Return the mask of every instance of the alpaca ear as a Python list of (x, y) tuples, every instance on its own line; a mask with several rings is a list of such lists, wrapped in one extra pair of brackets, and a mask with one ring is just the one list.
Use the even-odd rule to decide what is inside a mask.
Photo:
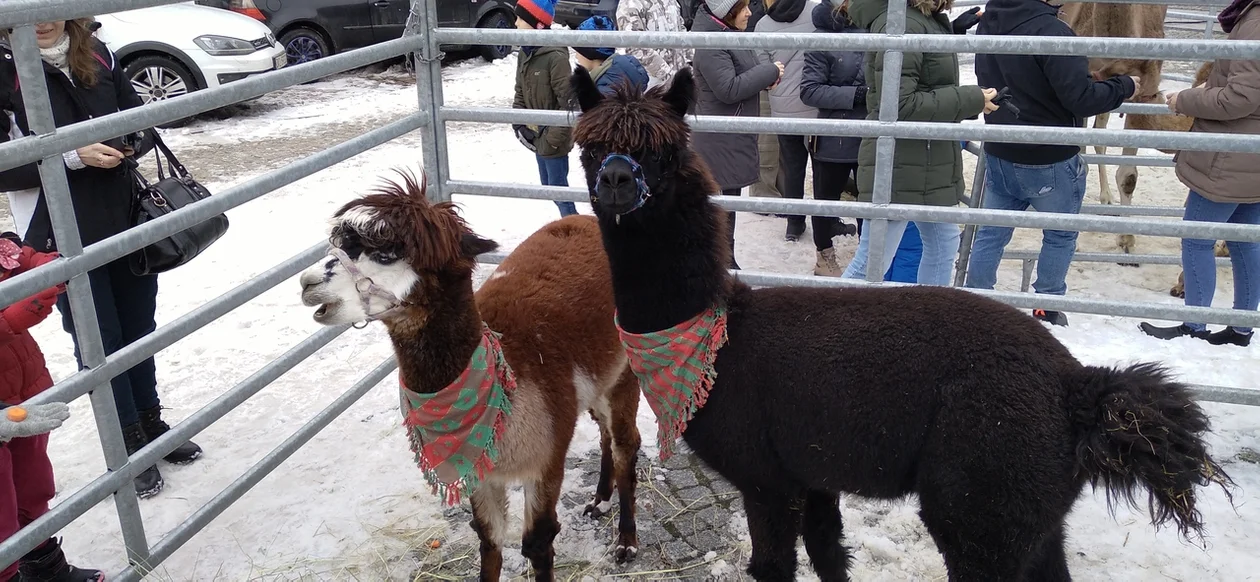
[(571, 87), (573, 94), (576, 98), (582, 112), (584, 113), (595, 107), (603, 100), (603, 96), (596, 87), (588, 72), (584, 67), (579, 66), (575, 68), (570, 80)]
[(475, 234), (471, 233), (466, 233), (461, 238), (461, 252), (465, 258), (475, 258), (479, 255), (497, 250), (500, 246), (495, 241), (482, 238)]
[(691, 109), (695, 100), (695, 83), (691, 67), (684, 67), (675, 74), (669, 89), (664, 96), (664, 100), (679, 117), (684, 117)]

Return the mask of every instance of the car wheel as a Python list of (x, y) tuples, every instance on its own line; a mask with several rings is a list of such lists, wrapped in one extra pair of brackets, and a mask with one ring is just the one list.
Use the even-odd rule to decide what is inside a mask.
[[(505, 12), (497, 11), (484, 18), (477, 28), (492, 28), (507, 29), (515, 27), (507, 16)], [(496, 60), (504, 58), (512, 52), (512, 46), (508, 45), (498, 45), (494, 46), (484, 46), (478, 47), (483, 59), (492, 62)]]
[[(194, 78), (187, 68), (173, 58), (157, 55), (145, 55), (125, 63), (124, 73), (143, 102), (148, 103), (177, 97), (199, 89)], [(165, 128), (181, 126), (189, 122), (189, 117), (158, 126)]]
[(286, 49), (289, 65), (295, 65), (319, 59), (330, 55), (331, 51), (326, 40), (320, 33), (310, 28), (300, 27), (284, 32), (279, 41)]

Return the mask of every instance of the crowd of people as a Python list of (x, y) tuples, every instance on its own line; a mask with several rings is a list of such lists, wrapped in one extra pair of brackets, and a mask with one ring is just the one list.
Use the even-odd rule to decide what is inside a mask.
[[(959, 58), (953, 53), (905, 53), (900, 70), (886, 70), (882, 52), (636, 48), (620, 53), (611, 47), (574, 47), (577, 63), (589, 71), (601, 91), (612, 92), (622, 83), (644, 90), (667, 82), (678, 70), (691, 65), (697, 80), (696, 115), (877, 120), (884, 75), (899, 76), (898, 119), (955, 123), (983, 115), (985, 123), (1079, 128), (1086, 117), (1113, 110), (1136, 93), (1139, 78), (1093, 79), (1085, 57), (1061, 55), (976, 55), (977, 85), (961, 86)], [(812, 169), (815, 199), (873, 199), (875, 140), (840, 136), (725, 134), (697, 132), (692, 146), (709, 166), (722, 195), (804, 199), (807, 166)], [(870, 222), (813, 216), (809, 221), (816, 253), (815, 275), (863, 279), (872, 268), (891, 280), (948, 286), (958, 253), (960, 230), (957, 224), (891, 220), (881, 265), (869, 265)], [(92, 18), (37, 24), (36, 31), (55, 122), (59, 127), (141, 105), (113, 54), (95, 36)], [(985, 208), (1079, 213), (1088, 173), (1077, 146), (985, 142)], [(887, 17), (885, 0), (703, 0), (692, 24), (694, 32), (883, 33)], [(0, 416), (0, 541), (46, 513), (54, 492), (47, 434), (69, 415), (64, 405), (45, 405)], [(150, 129), (119, 140), (89, 145), (62, 155), (83, 245), (99, 242), (130, 227), (134, 188), (125, 163), (153, 147)], [(16, 407), (53, 384), (39, 347), (28, 330), (58, 310), (82, 368), (78, 331), (62, 284), (0, 309), (0, 411)], [(1186, 151), (1176, 156), (1176, 176), (1189, 188), (1184, 219), (1260, 225), (1260, 191), (1254, 187), (1260, 155)], [(1191, 132), (1260, 133), (1260, 61), (1218, 60), (1206, 85), (1168, 95), (1169, 112), (1196, 118)], [(1054, 5), (1040, 0), (990, 0), (984, 12), (974, 9), (949, 20), (950, 0), (908, 0), (907, 34), (963, 34), (975, 26), (980, 35), (1073, 36)], [(154, 331), (158, 276), (135, 274), (123, 258), (87, 273), (106, 355), (112, 354)], [(8, 193), (18, 232), (0, 234), (0, 281), (56, 259), (57, 246), (36, 163), (0, 171), (0, 192)], [(960, 204), (964, 186), (960, 143), (953, 141), (898, 139), (891, 193), (893, 203), (950, 207)], [(151, 357), (110, 381), (128, 454), (133, 454), (171, 429), (162, 416), (154, 361)], [(526, 109), (569, 110), (570, 54), (566, 48), (524, 46), (518, 59), (513, 106)], [(513, 125), (515, 137), (535, 156), (543, 185), (567, 186), (573, 140), (568, 127)], [(615, 17), (595, 16), (580, 24), (582, 30), (684, 31), (683, 20), (675, 0), (620, 0)], [(103, 579), (99, 571), (71, 567), (54, 537), (0, 572), (0, 580), (80, 582)], [(0, 32), (0, 142), (31, 135), (6, 30)], [(1033, 287), (1037, 293), (1063, 295), (1078, 233), (1045, 230)], [(1217, 285), (1211, 240), (1185, 239), (1181, 242), (1187, 305), (1210, 306)], [(965, 286), (992, 289), (1012, 228), (985, 226), (977, 230)], [(1260, 300), (1260, 244), (1229, 241), (1236, 309), (1255, 311)], [(1171, 328), (1142, 323), (1143, 332), (1162, 339), (1193, 337), (1218, 345), (1248, 346), (1253, 330), (1236, 325), (1210, 333), (1202, 323), (1187, 322)], [(1235, 0), (1218, 18), (1230, 39), (1260, 40), (1260, 0)], [(517, 0), (517, 28), (550, 29), (555, 15), (554, 0)], [(157, 465), (134, 478), (140, 497), (156, 495), (164, 485)], [(856, 255), (843, 267), (836, 258), (834, 237), (858, 236)], [(200, 446), (186, 441), (163, 459), (173, 464), (191, 463), (201, 455)], [(788, 215), (784, 238), (796, 242), (806, 231), (806, 216)], [(1057, 325), (1068, 325), (1063, 313), (1038, 310), (1035, 316)], [(998, 103), (998, 89), (1004, 89), (1020, 113)], [(573, 202), (557, 202), (561, 216), (578, 212)], [(735, 213), (730, 213), (729, 245), (735, 250)]]
[[(698, 92), (694, 113), (711, 116), (850, 119), (878, 119), (884, 75), (898, 75), (898, 120), (955, 123), (983, 116), (985, 124), (1083, 128), (1085, 118), (1112, 111), (1136, 94), (1141, 79), (1124, 75), (1095, 79), (1086, 56), (979, 54), (975, 60), (976, 85), (961, 85), (959, 57), (952, 53), (904, 52), (900, 70), (885, 71), (883, 52), (726, 49), (696, 49), (690, 57), (678, 49), (632, 49), (622, 56), (639, 62), (615, 66), (586, 59), (591, 49), (578, 48), (579, 64), (595, 72), (606, 90), (622, 78), (641, 87), (659, 84), (688, 63), (694, 70)], [(876, 140), (845, 136), (769, 135), (696, 132), (692, 145), (709, 167), (722, 195), (804, 199), (807, 166), (812, 168), (814, 199), (842, 200), (847, 192), (861, 202), (873, 200)], [(809, 217), (816, 254), (814, 275), (865, 279), (868, 269), (878, 269), (884, 279), (947, 286), (953, 278), (961, 237), (959, 224), (890, 219), (880, 266), (868, 264), (871, 222), (858, 219), (856, 227), (834, 217)], [(1079, 214), (1085, 196), (1087, 169), (1077, 145), (986, 142), (983, 208)], [(888, 4), (877, 0), (703, 0), (693, 21), (691, 31), (841, 34), (885, 31)], [(1246, 185), (1260, 166), (1260, 155), (1186, 151), (1176, 155), (1176, 175), (1189, 189), (1184, 219), (1260, 225), (1260, 193)], [(1075, 36), (1055, 5), (1041, 0), (994, 0), (949, 19), (952, 0), (907, 0), (907, 34), (965, 34), (974, 27), (978, 35)], [(1260, 61), (1218, 61), (1206, 85), (1167, 95), (1170, 114), (1194, 116), (1193, 132), (1256, 133), (1260, 128)], [(898, 139), (895, 146), (891, 201), (896, 204), (953, 207), (965, 199), (961, 144), (955, 141)], [(623, 1), (615, 23), (599, 16), (582, 24), (581, 29), (683, 31), (678, 4), (672, 0)], [(1048, 228), (1044, 233), (1033, 288), (1039, 294), (1064, 295), (1079, 232)], [(1188, 306), (1210, 306), (1215, 289), (1214, 240), (1184, 239), (1182, 254)], [(992, 290), (1012, 227), (981, 226), (977, 229), (964, 286)], [(1235, 282), (1235, 309), (1255, 311), (1260, 300), (1260, 244), (1228, 241)], [(1253, 329), (1233, 325), (1212, 333), (1202, 323), (1186, 322), (1174, 327), (1139, 326), (1144, 333), (1162, 339), (1190, 336), (1217, 345), (1249, 345)], [(1251, 10), (1255, 0), (1235, 0), (1218, 18), (1230, 39), (1260, 39), (1260, 10)], [(568, 104), (558, 80), (570, 71), (558, 66), (548, 78), (518, 74), (517, 99), (555, 86), (557, 94), (531, 108), (566, 109)], [(519, 0), (518, 13), (525, 28), (549, 28), (554, 9), (549, 0)], [(834, 249), (835, 236), (858, 236), (854, 257), (842, 267)], [(806, 232), (806, 216), (786, 215), (785, 240), (796, 241)], [(1064, 312), (1035, 309), (1033, 315), (1054, 325), (1067, 326)], [(517, 135), (533, 150), (537, 142), (536, 128), (517, 125)], [(730, 212), (731, 269), (740, 269), (735, 252), (735, 212)], [(647, 84), (639, 69), (651, 62)], [(564, 127), (541, 130), (567, 136)], [(599, 54), (616, 55), (611, 47)]]

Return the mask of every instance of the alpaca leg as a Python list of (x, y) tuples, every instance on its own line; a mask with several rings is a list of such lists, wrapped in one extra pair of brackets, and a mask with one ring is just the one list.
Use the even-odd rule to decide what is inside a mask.
[(480, 581), (486, 582), (499, 580), (503, 563), (502, 550), (507, 524), (507, 499), (505, 489), (500, 483), (486, 482), (476, 489), (470, 497), (473, 513), (472, 528), (477, 533), (480, 543), (480, 556), (481, 560)]
[(642, 440), (636, 424), (640, 393), (639, 382), (628, 366), (610, 397), (612, 446), (616, 470), (616, 485), (619, 497), (618, 538), (614, 554), (617, 562), (633, 560), (639, 551), (639, 542), (637, 536), (636, 511), (637, 461)]
[(744, 493), (744, 501), (752, 547), (752, 554), (747, 572), (758, 582), (794, 582), (797, 565), (795, 545), (801, 525), (801, 499), (769, 495), (755, 498)]
[(560, 496), (564, 471), (564, 457), (562, 453), (558, 459), (552, 459), (540, 480), (528, 483), (525, 487), (525, 526), (522, 539), (522, 555), (528, 559), (533, 567), (536, 581), (554, 581), (554, 547), (553, 542), (560, 530), (556, 507)]
[(1071, 578), (1064, 549), (1065, 539), (1062, 526), (1059, 529), (1041, 540), (1039, 545), (1035, 550), (1024, 572), (1023, 582), (1070, 582)]
[[(1138, 174), (1136, 166), (1118, 166), (1116, 174), (1116, 181), (1120, 194), (1120, 205), (1131, 206), (1133, 197), (1136, 187)], [(1135, 236), (1130, 234), (1123, 234), (1118, 236), (1118, 244), (1124, 253), (1129, 254), (1133, 252), (1136, 243)], [(1136, 155), (1139, 151), (1135, 148), (1123, 148), (1122, 154), (1128, 156)], [(1124, 264), (1124, 266), (1138, 266), (1135, 264)]]
[[(1098, 170), (1100, 193), (1100, 204), (1113, 204), (1109, 182), (1105, 171), (1106, 165), (1099, 161), (1098, 166)], [(1105, 128), (1109, 119), (1109, 114), (1106, 113), (1095, 116), (1093, 128)], [(1104, 146), (1094, 146), (1095, 154), (1100, 155), (1106, 155), (1108, 147)]]
[(612, 437), (608, 425), (608, 419), (602, 417), (592, 409), (589, 414), (599, 427), (601, 452), (600, 474), (593, 500), (586, 506), (583, 514), (597, 520), (611, 510), (611, 499), (614, 482), (615, 467), (612, 446)]
[(843, 526), (838, 504), (838, 495), (823, 491), (810, 491), (806, 495), (802, 527), (802, 535), (805, 547), (815, 572), (822, 582), (848, 582), (847, 571), (853, 560), (847, 548), (843, 544)]

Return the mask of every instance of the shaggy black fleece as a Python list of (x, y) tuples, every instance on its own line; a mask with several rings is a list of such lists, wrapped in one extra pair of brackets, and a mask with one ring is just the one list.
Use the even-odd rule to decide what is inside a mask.
[[(619, 319), (628, 332), (641, 333), (672, 327), (719, 301), (729, 306), (728, 343), (717, 353), (717, 384), (682, 436), (698, 456), (738, 488), (744, 497), (753, 549), (748, 571), (759, 581), (794, 580), (797, 536), (802, 536), (815, 572), (825, 581), (846, 580), (850, 556), (843, 544), (837, 500), (840, 492), (887, 500), (918, 494), (922, 519), (944, 557), (951, 580), (1070, 580), (1063, 548), (1065, 517), (1087, 483), (1104, 486), (1111, 499), (1133, 501), (1145, 487), (1155, 526), (1172, 520), (1184, 536), (1202, 535), (1203, 525), (1196, 503), (1196, 487), (1216, 482), (1229, 494), (1230, 479), (1211, 458), (1202, 437), (1210, 423), (1189, 392), (1153, 363), (1117, 369), (1081, 365), (1037, 320), (1007, 305), (958, 289), (927, 287), (874, 289), (748, 288), (726, 272), (725, 215), (708, 197), (718, 190), (701, 162), (687, 149), (686, 140), (630, 139), (626, 135), (675, 136), (687, 129), (684, 115), (693, 101), (694, 85), (689, 69), (678, 73), (669, 89), (655, 88), (643, 96), (628, 88), (603, 98), (581, 68), (571, 80), (583, 113), (574, 132), (612, 269)], [(606, 155), (627, 154), (640, 162), (652, 195), (642, 207), (628, 210), (627, 163), (597, 172)]]

